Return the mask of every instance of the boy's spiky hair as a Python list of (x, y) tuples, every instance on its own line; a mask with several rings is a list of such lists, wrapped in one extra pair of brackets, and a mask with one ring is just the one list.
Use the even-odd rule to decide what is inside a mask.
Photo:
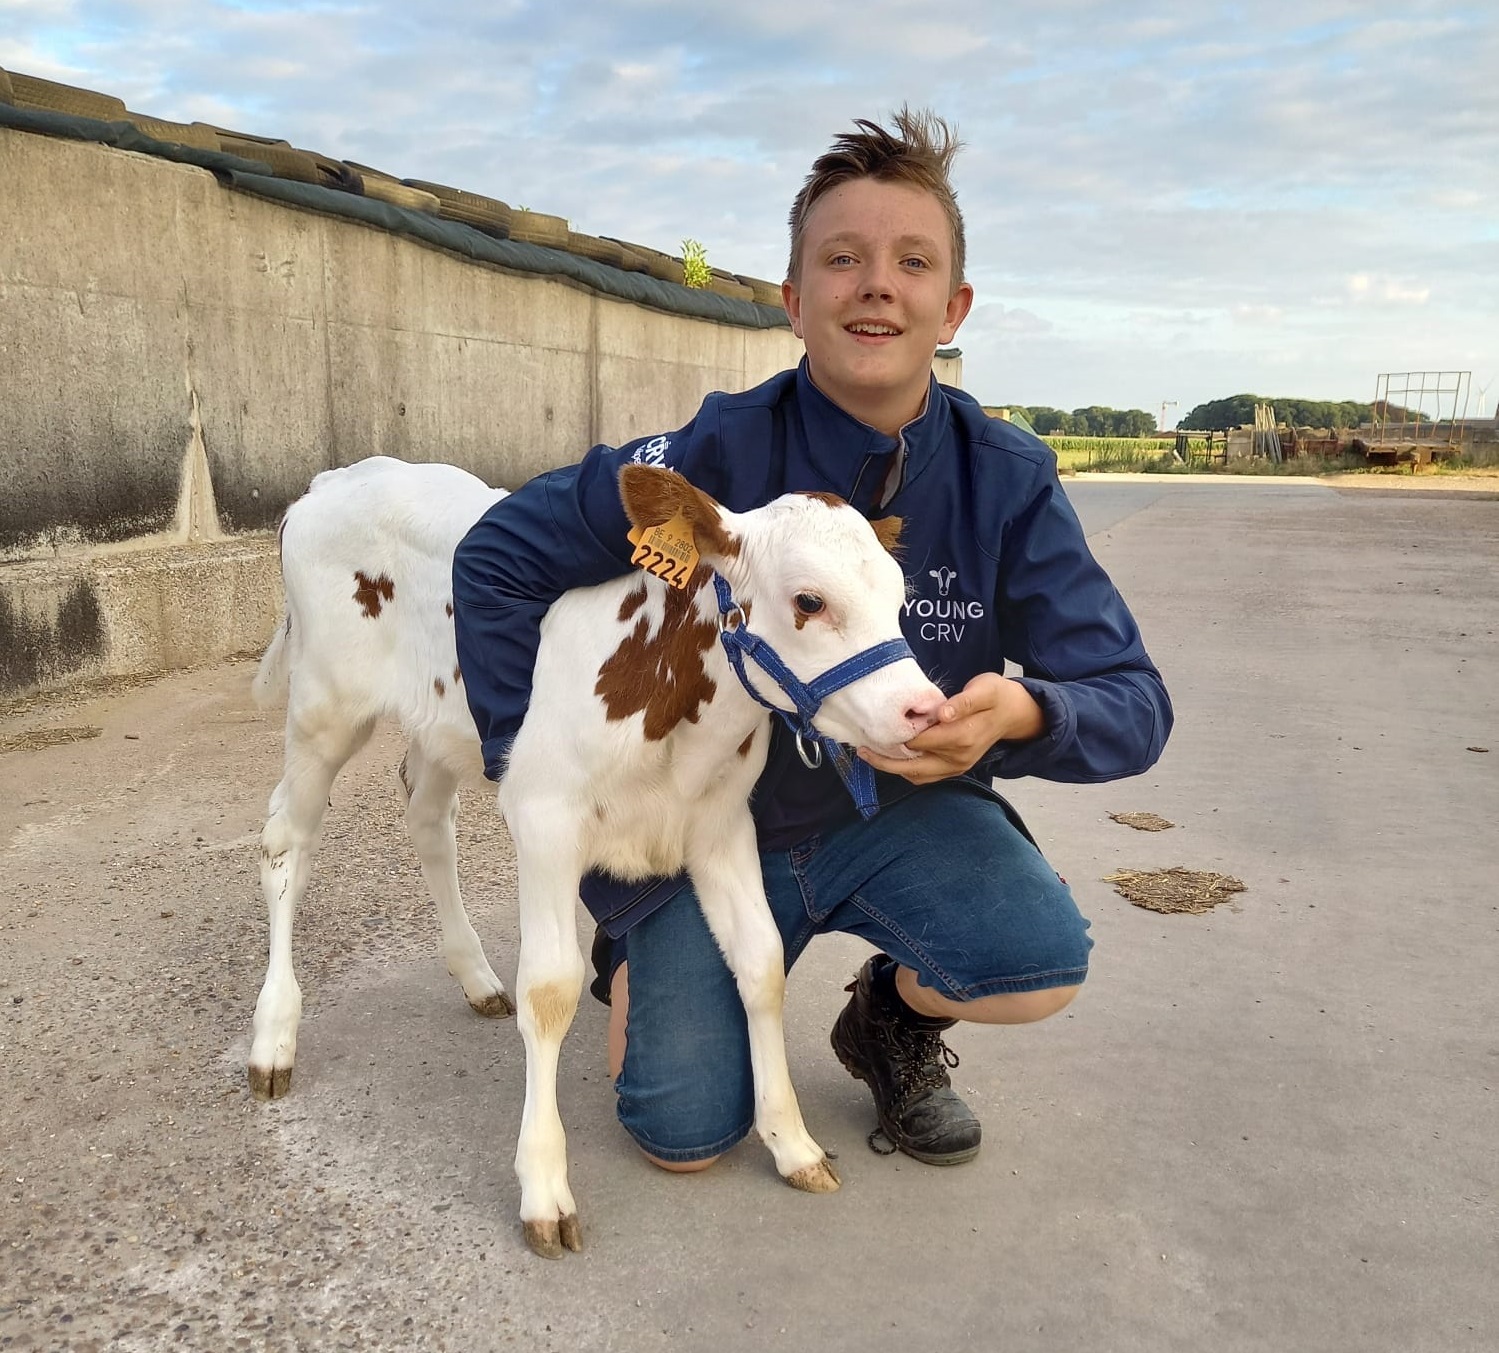
[(952, 287), (954, 292), (964, 279), (966, 247), (963, 220), (950, 179), (951, 165), (961, 145), (954, 128), (933, 112), (902, 107), (893, 117), (892, 130), (865, 119), (856, 119), (855, 130), (840, 135), (827, 152), (818, 158), (795, 201), (790, 214), (791, 247), (788, 277), (794, 283), (799, 281), (801, 264), (800, 256), (806, 222), (815, 203), (830, 190), (848, 181), (864, 178), (909, 185), (933, 194), (947, 215), (952, 239)]

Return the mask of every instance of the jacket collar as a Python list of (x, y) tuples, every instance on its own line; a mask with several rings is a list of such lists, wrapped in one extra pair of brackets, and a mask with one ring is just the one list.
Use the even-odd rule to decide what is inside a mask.
[(902, 429), (900, 438), (890, 437), (849, 414), (818, 389), (811, 378), (805, 356), (796, 371), (796, 386), (805, 436), (806, 461), (827, 487), (867, 514), (878, 507), (880, 496), (891, 466), (891, 459), (903, 442), (905, 449), (902, 489), (922, 473), (940, 448), (952, 417), (946, 395), (933, 375), (930, 379), (924, 411)]

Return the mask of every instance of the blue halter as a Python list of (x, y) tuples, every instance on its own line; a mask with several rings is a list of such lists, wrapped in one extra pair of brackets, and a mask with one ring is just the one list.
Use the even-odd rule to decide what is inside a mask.
[[(863, 818), (868, 819), (879, 810), (872, 768), (834, 740), (817, 732), (812, 722), (825, 698), (866, 675), (901, 659), (914, 656), (906, 640), (899, 638), (877, 644), (832, 667), (809, 683), (800, 682), (769, 644), (749, 631), (743, 609), (734, 601), (728, 582), (716, 571), (713, 580), (720, 609), (719, 634), (728, 658), (746, 691), (761, 705), (779, 715), (794, 734), (798, 753), (806, 767), (817, 770), (827, 752)], [(750, 681), (744, 667), (746, 657), (753, 660), (797, 707), (795, 714), (772, 705), (761, 696)]]

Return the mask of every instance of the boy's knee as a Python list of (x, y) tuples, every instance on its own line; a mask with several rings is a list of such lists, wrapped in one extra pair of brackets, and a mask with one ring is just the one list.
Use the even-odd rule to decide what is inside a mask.
[(1006, 1023), (1028, 1023), (1040, 1021), (1058, 1013), (1069, 1005), (1081, 989), (1081, 984), (1024, 992), (1011, 993), (986, 998), (991, 1001), (1004, 1002), (1006, 1010)]
[(952, 1018), (964, 1022), (987, 1024), (1026, 1024), (1046, 1019), (1068, 1006), (1081, 988), (1079, 984), (1021, 992), (1004, 992), (960, 1002), (919, 987), (916, 999), (910, 998), (909, 987), (901, 993), (909, 1005), (930, 1016)]
[(642, 1147), (642, 1153), (649, 1162), (661, 1169), (670, 1173), (689, 1174), (704, 1171), (714, 1164), (721, 1157), (717, 1154), (702, 1160), (686, 1161), (666, 1161), (654, 1156)]

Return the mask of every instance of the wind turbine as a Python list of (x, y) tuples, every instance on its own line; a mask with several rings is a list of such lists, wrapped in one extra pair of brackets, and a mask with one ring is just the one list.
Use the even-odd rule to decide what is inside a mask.
[(1492, 376), (1488, 381), (1478, 387), (1478, 398), (1477, 415), (1480, 420), (1484, 419), (1485, 415), (1485, 396), (1488, 389), (1493, 383), (1494, 378)]

